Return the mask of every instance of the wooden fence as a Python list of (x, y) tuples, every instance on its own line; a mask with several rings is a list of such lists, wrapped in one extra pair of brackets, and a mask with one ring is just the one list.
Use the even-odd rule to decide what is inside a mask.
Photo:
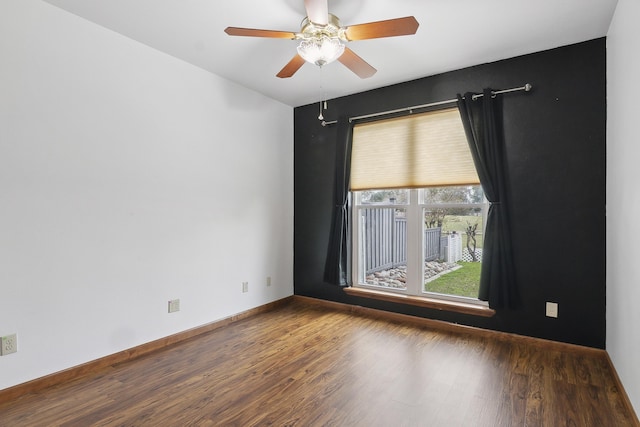
[[(365, 269), (367, 274), (392, 268), (406, 264), (407, 258), (406, 250), (407, 244), (407, 227), (406, 218), (400, 215), (396, 208), (366, 208), (361, 210), (363, 235), (361, 238), (365, 264)], [(441, 228), (425, 229), (425, 261), (431, 261), (441, 257)]]

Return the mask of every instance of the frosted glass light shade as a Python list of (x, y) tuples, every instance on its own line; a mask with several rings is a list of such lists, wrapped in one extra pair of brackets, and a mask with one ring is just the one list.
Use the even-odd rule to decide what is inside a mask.
[(308, 62), (320, 66), (333, 62), (343, 54), (345, 46), (340, 41), (338, 38), (332, 38), (325, 36), (317, 38), (313, 38), (302, 40), (300, 44), (297, 48), (299, 55)]

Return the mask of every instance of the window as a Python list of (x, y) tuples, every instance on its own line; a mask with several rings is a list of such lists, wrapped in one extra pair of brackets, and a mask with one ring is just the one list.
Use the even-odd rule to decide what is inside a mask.
[(482, 191), (457, 108), (449, 109), (356, 125), (353, 136), (351, 188), (354, 199), (353, 244), (353, 279), (356, 286), (412, 295), (477, 301), (485, 221), (488, 205)]

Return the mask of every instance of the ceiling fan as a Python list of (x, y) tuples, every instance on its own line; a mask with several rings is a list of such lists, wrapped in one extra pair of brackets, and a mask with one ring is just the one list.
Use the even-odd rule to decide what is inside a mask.
[(302, 66), (306, 62), (321, 66), (337, 60), (361, 78), (371, 77), (377, 70), (347, 47), (344, 42), (415, 34), (420, 23), (412, 16), (341, 27), (339, 19), (328, 12), (328, 0), (304, 0), (307, 16), (302, 22), (300, 32), (295, 32), (231, 27), (227, 27), (225, 31), (228, 35), (287, 39), (300, 40), (296, 55), (278, 72), (277, 77), (286, 78), (293, 76)]

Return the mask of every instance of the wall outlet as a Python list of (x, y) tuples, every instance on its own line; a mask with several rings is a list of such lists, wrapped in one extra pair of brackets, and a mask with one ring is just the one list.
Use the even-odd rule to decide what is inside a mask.
[(558, 316), (558, 303), (552, 302), (546, 302), (546, 316), (548, 317), (557, 318)]
[(266, 279), (266, 286), (271, 286), (271, 278), (269, 275)]
[(244, 293), (248, 292), (248, 282), (242, 282), (242, 292)]
[(175, 312), (180, 311), (180, 301), (179, 299), (176, 299), (168, 301), (168, 312), (171, 313)]
[(17, 334), (10, 334), (1, 338), (1, 343), (0, 354), (2, 356), (17, 352)]

